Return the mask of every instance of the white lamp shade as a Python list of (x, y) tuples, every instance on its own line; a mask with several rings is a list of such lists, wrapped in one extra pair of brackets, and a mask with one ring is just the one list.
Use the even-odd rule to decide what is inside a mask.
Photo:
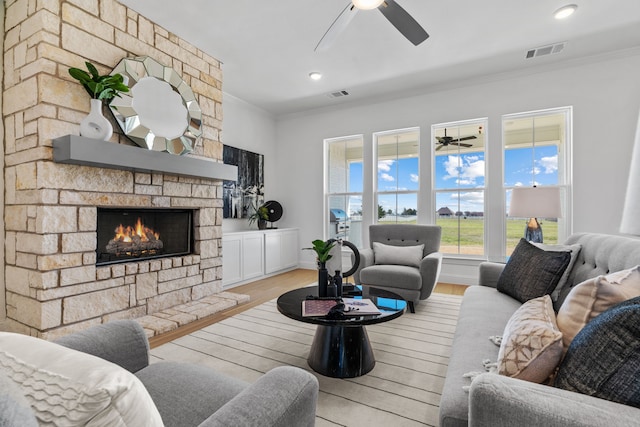
[(374, 9), (378, 7), (382, 4), (383, 0), (352, 0), (353, 5), (358, 9), (365, 10), (369, 10)]
[(621, 233), (636, 235), (640, 235), (640, 118), (639, 116), (636, 132), (634, 146), (631, 163), (629, 177), (620, 230)]
[(509, 212), (509, 217), (524, 218), (562, 218), (560, 191), (560, 187), (517, 187), (512, 190)]

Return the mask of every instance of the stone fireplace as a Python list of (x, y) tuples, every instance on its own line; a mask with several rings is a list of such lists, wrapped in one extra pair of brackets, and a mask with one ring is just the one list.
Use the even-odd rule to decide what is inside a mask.
[[(9, 0), (4, 3), (6, 10), (4, 48), (5, 68), (3, 92), (5, 200), (5, 270), (6, 324), (11, 330), (49, 339), (114, 319), (143, 317), (221, 293), (222, 177), (207, 173), (221, 163), (222, 93), (222, 73), (217, 60), (114, 0), (41, 2)], [(78, 137), (80, 120), (89, 112), (89, 98), (83, 89), (67, 72), (69, 67), (83, 67), (85, 59), (94, 63), (103, 75), (123, 58), (147, 55), (175, 69), (192, 89), (202, 110), (203, 139), (192, 155), (178, 156), (138, 148), (116, 130), (110, 141), (91, 141)], [(189, 221), (171, 227), (156, 218), (154, 224), (144, 224), (148, 229), (167, 228), (158, 234), (165, 250), (172, 232), (187, 235), (188, 247), (146, 256), (130, 251), (129, 258), (105, 259), (102, 253), (103, 240), (100, 213), (122, 213), (121, 209), (139, 212), (188, 213)], [(99, 154), (95, 161), (75, 160), (73, 149), (89, 146), (118, 151), (111, 162), (105, 163)], [(61, 146), (55, 144), (62, 137), (71, 142), (71, 154), (67, 160), (57, 158)], [(139, 156), (148, 156), (143, 167), (134, 163)]]

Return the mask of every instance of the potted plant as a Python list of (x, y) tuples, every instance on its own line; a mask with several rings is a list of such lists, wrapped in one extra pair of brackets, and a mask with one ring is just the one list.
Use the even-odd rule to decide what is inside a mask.
[(106, 119), (102, 113), (102, 108), (103, 104), (108, 105), (116, 96), (129, 91), (129, 88), (124, 82), (123, 76), (117, 73), (112, 75), (100, 75), (95, 66), (89, 62), (84, 62), (89, 72), (76, 68), (69, 68), (69, 73), (72, 77), (79, 81), (91, 97), (91, 110), (89, 114), (80, 124), (80, 135), (92, 138), (107, 140), (111, 137), (113, 130), (111, 123)]
[(251, 206), (253, 212), (248, 216), (250, 225), (257, 221), (259, 229), (266, 229), (266, 221), (269, 219), (267, 206), (264, 205), (258, 206), (255, 201)]
[(335, 245), (335, 241), (325, 241), (317, 239), (312, 242), (313, 247), (304, 249), (315, 251), (317, 256), (318, 270), (318, 295), (321, 297), (327, 297), (327, 288), (329, 276), (326, 266), (326, 262), (332, 258), (330, 251)]

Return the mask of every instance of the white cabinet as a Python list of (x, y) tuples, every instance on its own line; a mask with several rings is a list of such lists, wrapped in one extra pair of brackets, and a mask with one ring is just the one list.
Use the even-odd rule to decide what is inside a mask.
[(223, 261), (223, 287), (244, 283), (262, 278), (279, 272), (297, 267), (300, 248), (298, 241), (298, 229), (274, 229), (272, 230), (260, 230), (241, 232), (225, 233), (222, 239)]
[(284, 229), (278, 232), (270, 231), (265, 234), (265, 273), (268, 274), (288, 268), (297, 266), (298, 262), (298, 254), (300, 250), (298, 242), (298, 234), (297, 230)]

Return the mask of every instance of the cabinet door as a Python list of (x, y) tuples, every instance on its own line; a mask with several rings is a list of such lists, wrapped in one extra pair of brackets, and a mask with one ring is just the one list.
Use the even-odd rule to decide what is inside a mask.
[(298, 230), (290, 230), (282, 233), (281, 248), (282, 263), (281, 268), (297, 267), (298, 263), (298, 259), (301, 249), (298, 242)]
[(242, 238), (239, 236), (235, 236), (231, 237), (223, 237), (222, 241), (223, 243), (223, 286), (241, 281), (243, 277), (242, 272)]
[(242, 254), (243, 266), (243, 279), (245, 280), (263, 275), (263, 262), (264, 258), (263, 251), (263, 242), (264, 236), (261, 232), (254, 234), (248, 234), (243, 236)]
[(268, 274), (272, 273), (281, 269), (282, 262), (281, 249), (282, 236), (280, 232), (270, 232), (265, 234), (265, 273)]

